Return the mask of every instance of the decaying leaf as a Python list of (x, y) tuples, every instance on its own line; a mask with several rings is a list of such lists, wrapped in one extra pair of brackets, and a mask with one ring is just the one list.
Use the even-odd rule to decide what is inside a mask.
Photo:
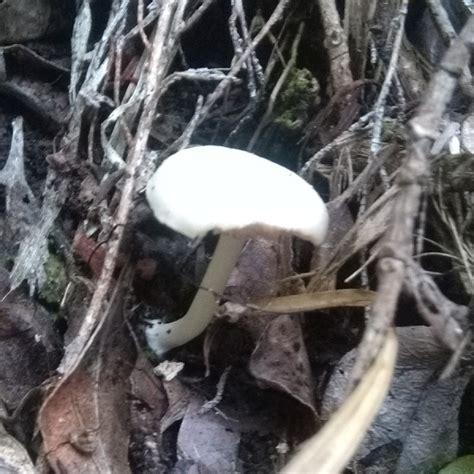
[(316, 435), (301, 445), (300, 450), (283, 470), (281, 474), (291, 474), (303, 472), (311, 472), (316, 465), (320, 472), (337, 473), (342, 471), (356, 451), (372, 421), (375, 417), (389, 389), (395, 364), (397, 352), (397, 342), (395, 334), (389, 333), (383, 348), (374, 364), (366, 373), (360, 383), (349, 397), (330, 416), (328, 421)]
[(271, 387), (288, 394), (297, 400), (304, 406), (310, 409), (313, 414), (317, 419), (315, 403), (313, 380), (300, 322), (296, 316), (281, 315), (270, 321), (261, 336), (252, 354), (249, 366), (252, 375), (266, 386)]
[[(380, 470), (388, 469), (392, 473), (395, 461), (397, 473), (433, 472), (454, 457), (458, 447), (457, 436), (457, 420), (461, 397), (469, 378), (469, 374), (457, 375), (445, 381), (438, 381), (437, 377), (449, 359), (449, 351), (436, 340), (431, 329), (423, 326), (398, 328), (396, 332), (399, 340), (399, 354), (390, 391), (383, 404), (355, 458), (361, 470), (366, 466), (378, 466)], [(323, 399), (322, 412), (323, 416), (330, 419), (332, 411), (343, 401), (347, 387), (347, 383), (355, 355), (355, 351), (350, 351), (341, 361), (334, 371)]]
[(26, 394), (50, 377), (59, 362), (60, 354), (60, 341), (53, 327), (53, 317), (44, 308), (34, 303), (19, 289), (11, 292), (5, 297), (9, 287), (8, 272), (0, 267), (0, 295), (4, 295), (0, 302), (0, 351), (2, 355), (0, 359), (0, 397), (10, 410), (14, 410)]
[(204, 399), (195, 395), (192, 401), (188, 406), (179, 431), (177, 445), (178, 461), (174, 468), (176, 472), (205, 472), (211, 474), (218, 474), (228, 472), (234, 472), (239, 469), (238, 460), (238, 451), (240, 439), (239, 423), (229, 419), (222, 414), (211, 409), (204, 412), (200, 409), (204, 403)]
[(193, 391), (187, 387), (178, 379), (174, 378), (168, 382), (163, 380), (163, 387), (166, 394), (168, 406), (161, 420), (161, 433), (167, 430), (175, 422), (182, 420), (193, 398)]
[(130, 424), (131, 432), (130, 457), (132, 466), (139, 472), (156, 472), (164, 469), (162, 455), (161, 421), (165, 412), (168, 403), (162, 383), (154, 374), (152, 366), (143, 353), (139, 352), (134, 369), (130, 376), (131, 399), (130, 404)]
[[(295, 316), (290, 317), (272, 312), (260, 313), (256, 311), (248, 310), (243, 312), (238, 323), (250, 333), (257, 344), (250, 361), (250, 369), (254, 377), (263, 384), (288, 394), (316, 414), (312, 376), (299, 318)], [(278, 281), (290, 275), (292, 260), (291, 243), (287, 240), (283, 240), (278, 243), (262, 239), (253, 239), (246, 246), (232, 275), (227, 291), (233, 302), (246, 304), (276, 294), (281, 287)]]
[[(129, 422), (128, 396), (129, 390), (129, 376), (134, 365), (135, 352), (133, 343), (127, 327), (123, 321), (123, 296), (122, 285), (118, 284), (108, 311), (104, 315), (103, 324), (98, 326), (85, 350), (76, 362), (75, 369), (63, 377), (43, 405), (40, 413), (39, 424), (48, 461), (56, 472), (94, 473), (109, 472), (126, 473), (130, 472), (128, 460)], [(124, 278), (128, 285), (131, 280)]]
[(31, 459), (26, 449), (14, 437), (7, 433), (2, 424), (0, 422), (0, 472), (7, 474), (11, 473), (14, 474), (36, 474), (37, 472)]
[(329, 275), (325, 272), (318, 272), (322, 268), (326, 268), (328, 263), (333, 257), (334, 252), (337, 246), (343, 239), (351, 229), (354, 224), (354, 222), (346, 202), (339, 205), (333, 205), (331, 202), (327, 204), (327, 208), (329, 215), (329, 225), (328, 234), (324, 243), (319, 247), (314, 249), (310, 268), (314, 268), (318, 273), (319, 280), (313, 279), (310, 283), (312, 290), (331, 290), (335, 288), (336, 284), (336, 272)]
[(47, 0), (8, 0), (0, 3), (0, 16), (1, 20), (0, 27), (0, 44), (22, 42), (40, 37), (46, 33), (51, 20), (51, 2)]

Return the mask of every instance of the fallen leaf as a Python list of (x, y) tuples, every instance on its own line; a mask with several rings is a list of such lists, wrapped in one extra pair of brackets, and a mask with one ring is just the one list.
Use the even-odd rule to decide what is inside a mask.
[[(455, 457), (458, 446), (458, 430), (457, 421), (461, 398), (470, 375), (459, 375), (444, 381), (438, 381), (436, 376), (449, 359), (450, 351), (438, 343), (431, 328), (423, 326), (416, 327), (401, 327), (396, 330), (399, 340), (399, 353), (391, 389), (380, 411), (355, 457), (362, 472), (370, 465), (389, 472), (406, 473), (433, 472)], [(344, 398), (347, 382), (355, 355), (354, 350), (345, 355), (334, 371), (323, 398), (322, 407), (322, 415), (327, 418)]]
[[(314, 248), (311, 263), (311, 268), (318, 270), (326, 267), (333, 257), (334, 252), (338, 245), (343, 239), (354, 225), (354, 221), (348, 206), (345, 202), (337, 205), (330, 202), (327, 205), (329, 217), (329, 224), (328, 233), (325, 240), (321, 246)], [(321, 290), (333, 290), (336, 286), (336, 273), (328, 274), (324, 272), (317, 272), (319, 280), (314, 277), (311, 281), (311, 287), (312, 291)]]
[(251, 374), (266, 386), (274, 388), (291, 396), (311, 411), (316, 420), (317, 415), (314, 403), (314, 392), (313, 379), (299, 319), (289, 315), (281, 315), (270, 321), (262, 334), (252, 355), (249, 365)]
[(161, 434), (165, 431), (174, 423), (183, 419), (192, 400), (194, 395), (191, 389), (187, 388), (178, 378), (174, 378), (168, 382), (163, 381), (163, 387), (166, 393), (168, 404), (167, 409), (161, 420)]
[(325, 291), (277, 297), (267, 300), (257, 301), (251, 305), (262, 311), (276, 313), (295, 313), (340, 307), (362, 307), (370, 305), (373, 301), (376, 293), (370, 290), (356, 289), (344, 289), (340, 290)]
[[(127, 327), (123, 321), (123, 299), (124, 293), (122, 285), (117, 284), (108, 309), (103, 316), (104, 320), (92, 335), (88, 345), (72, 372), (65, 374), (43, 405), (40, 412), (39, 424), (48, 461), (55, 472), (93, 473), (112, 472), (125, 474), (130, 472), (128, 461), (129, 429), (129, 376), (134, 365), (135, 352), (133, 343)], [(130, 284), (130, 280), (125, 278), (124, 285)]]
[[(32, 389), (38, 386), (49, 377), (59, 362), (60, 352), (60, 341), (53, 327), (53, 317), (41, 306), (30, 300), (21, 289), (16, 289), (0, 300), (0, 352), (2, 356), (0, 360), (0, 398), (7, 404), (9, 409), (14, 409), (23, 397)], [(9, 287), (9, 275), (5, 269), (0, 268), (0, 295), (6, 295)]]
[(164, 389), (160, 379), (155, 376), (152, 365), (140, 350), (134, 369), (130, 377), (131, 389), (130, 416), (131, 437), (130, 446), (130, 459), (133, 471), (140, 472), (164, 472), (162, 455), (161, 421), (166, 410), (168, 403)]
[(37, 472), (29, 455), (25, 448), (12, 436), (8, 434), (0, 422), (0, 472), (7, 474), (36, 474)]
[[(294, 316), (290, 317), (272, 312), (262, 313), (248, 309), (241, 314), (237, 324), (250, 333), (256, 342), (256, 346), (251, 356), (249, 364), (252, 375), (261, 383), (289, 395), (311, 411), (312, 415), (316, 417), (316, 409), (314, 403), (314, 390), (307, 352), (302, 333), (300, 319)], [(291, 275), (292, 262), (291, 239), (283, 239), (277, 242), (264, 239), (253, 239), (247, 244), (231, 277), (230, 286), (226, 291), (233, 303), (246, 304), (276, 295), (280, 288), (279, 281)]]
[(373, 365), (362, 378), (359, 384), (351, 394), (336, 411), (331, 414), (328, 421), (318, 433), (300, 446), (299, 451), (289, 463), (280, 473), (285, 474), (293, 474), (307, 472), (314, 472), (315, 466), (320, 473), (341, 473), (347, 464), (355, 453), (377, 413), (389, 389), (395, 364), (397, 352), (397, 339), (393, 333), (388, 333), (385, 343)]
[(200, 409), (205, 404), (205, 399), (196, 395), (188, 406), (179, 431), (177, 445), (178, 460), (173, 472), (200, 472), (210, 474), (230, 473), (238, 471), (238, 455), (240, 436), (239, 423), (231, 420), (211, 409), (204, 412)]

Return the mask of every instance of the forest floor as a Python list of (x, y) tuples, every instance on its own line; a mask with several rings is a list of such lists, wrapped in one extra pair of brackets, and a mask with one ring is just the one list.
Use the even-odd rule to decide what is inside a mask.
[[(471, 326), (474, 285), (474, 94), (471, 74), (474, 27), (470, 2), (388, 0), (384, 1), (194, 0), (21, 1), (0, 0), (0, 425), (0, 472), (123, 473), (320, 473), (436, 473), (458, 457), (464, 472), (474, 472), (474, 403)], [(253, 237), (246, 244), (222, 295), (200, 284), (218, 240), (214, 234), (193, 241), (155, 220), (144, 192), (155, 170), (180, 149), (201, 145), (216, 145), (248, 151), (287, 168), (312, 185), (326, 203), (330, 227), (321, 246), (290, 235)], [(197, 338), (164, 354), (155, 354), (146, 343), (151, 320), (175, 321), (184, 315), (198, 291), (211, 292), (218, 308), (209, 328)], [(245, 179), (237, 186), (243, 197), (250, 189)], [(187, 193), (190, 205), (200, 197)]]

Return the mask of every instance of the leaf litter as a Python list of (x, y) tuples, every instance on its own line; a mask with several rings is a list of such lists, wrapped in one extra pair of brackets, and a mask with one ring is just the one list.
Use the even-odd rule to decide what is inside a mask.
[[(40, 55), (41, 44), (3, 46), (0, 91), (22, 114), (1, 114), (2, 124), (14, 123), (7, 140), (0, 140), (2, 155), (2, 266), (1, 339), (6, 356), (0, 367), (4, 426), (0, 464), (27, 469), (48, 465), (56, 472), (287, 472), (332, 464), (331, 472), (371, 472), (378, 468), (398, 473), (440, 468), (457, 456), (461, 400), (470, 377), (466, 302), (471, 296), (470, 258), (471, 191), (459, 177), (469, 171), (453, 140), (469, 152), (469, 122), (462, 107), (450, 115), (448, 94), (467, 61), (465, 31), (455, 40), (448, 25), (440, 23), (425, 33), (459, 42), (457, 48), (442, 47), (443, 67), (424, 70), (433, 83), (427, 95), (420, 75), (408, 75), (426, 63), (412, 57), (409, 47), (426, 54), (411, 27), (431, 13), (406, 11), (408, 1), (390, 4), (386, 11), (360, 8), (343, 24), (333, 1), (321, 0), (320, 9), (286, 0), (255, 10), (236, 0), (226, 9), (214, 1), (173, 0), (159, 7), (152, 1), (113, 0), (104, 10), (86, 0), (77, 4), (70, 56), (57, 63)], [(247, 245), (221, 300), (220, 316), (205, 336), (170, 354), (167, 378), (157, 374), (155, 357), (146, 352), (142, 330), (148, 317), (174, 317), (186, 309), (213, 244), (206, 238), (196, 253), (141, 211), (143, 187), (155, 167), (178, 148), (201, 143), (221, 143), (261, 153), (298, 170), (327, 197), (331, 221), (328, 242), (314, 251), (301, 242), (252, 240)], [(51, 276), (47, 261), (58, 254), (68, 280), (57, 299), (41, 299), (41, 289)], [(32, 160), (31, 129), (37, 127), (49, 144), (41, 162)], [(449, 140), (434, 140), (444, 113), (458, 126), (445, 133)], [(347, 47), (346, 34), (369, 46), (370, 58)], [(316, 46), (327, 53), (327, 64), (309, 59), (304, 49)], [(223, 59), (206, 33), (211, 25), (222, 38)], [(360, 26), (376, 18), (383, 28), (370, 32)], [(324, 27), (314, 35), (307, 26), (318, 19)], [(28, 66), (35, 72), (28, 81), (18, 72)], [(329, 339), (318, 347), (312, 339), (314, 333)], [(466, 92), (465, 80), (454, 93), (457, 100)], [(445, 256), (435, 255), (431, 242), (442, 246)], [(435, 156), (432, 173), (426, 165), (430, 152)], [(71, 62), (69, 89), (63, 79)], [(446, 417), (432, 416), (444, 406)], [(423, 103), (414, 113), (411, 100)], [(422, 316), (432, 327), (419, 326)]]

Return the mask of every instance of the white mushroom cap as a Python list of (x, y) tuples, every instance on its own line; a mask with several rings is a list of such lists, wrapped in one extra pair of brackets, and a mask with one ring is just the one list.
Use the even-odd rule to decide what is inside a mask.
[(199, 146), (180, 151), (168, 158), (158, 169), (149, 181), (146, 192), (147, 199), (157, 219), (169, 227), (191, 238), (203, 237), (209, 232), (238, 232), (250, 236), (256, 233), (270, 236), (283, 232), (293, 234), (318, 245), (324, 240), (328, 225), (328, 214), (324, 203), (316, 191), (305, 181), (295, 173), (270, 161), (245, 151), (219, 146)]

